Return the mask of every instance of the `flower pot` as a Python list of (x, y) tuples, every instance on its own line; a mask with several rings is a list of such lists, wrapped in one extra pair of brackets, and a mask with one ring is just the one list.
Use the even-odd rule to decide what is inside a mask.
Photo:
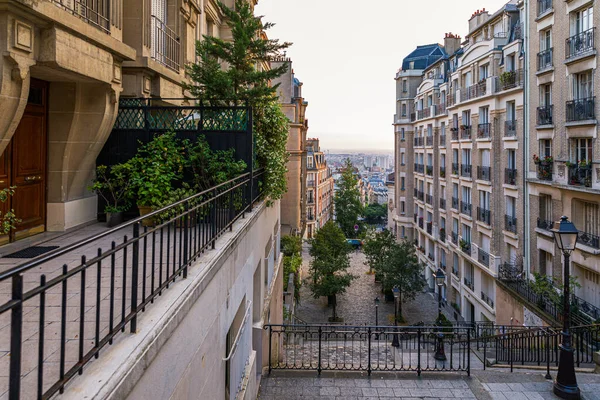
[[(138, 205), (138, 208), (140, 216), (143, 216), (148, 214), (152, 212), (152, 207), (150, 206), (146, 206)], [(154, 218), (150, 217), (151, 218), (146, 218), (142, 220), (142, 225), (148, 227), (154, 226), (155, 224)]]
[(118, 225), (122, 223), (123, 221), (123, 212), (107, 212), (106, 215), (107, 226), (109, 227), (113, 227)]

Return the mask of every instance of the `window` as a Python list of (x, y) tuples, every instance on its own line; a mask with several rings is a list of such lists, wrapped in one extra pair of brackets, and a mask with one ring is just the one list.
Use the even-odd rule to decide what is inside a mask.
[(514, 150), (508, 150), (508, 158), (507, 160), (508, 168), (512, 169), (516, 169), (516, 151)]
[(459, 162), (458, 157), (458, 149), (453, 149), (452, 152), (452, 162), (456, 164), (460, 163)]
[(573, 221), (578, 229), (593, 235), (600, 236), (600, 207), (597, 203), (575, 200), (573, 206), (573, 213), (574, 217)]
[(479, 123), (481, 124), (485, 124), (489, 123), (489, 108), (487, 107), (483, 107), (479, 108)]
[(430, 94), (427, 98), (427, 106), (429, 107), (433, 105), (433, 98)]
[(454, 183), (453, 184), (453, 197), (458, 198), (459, 194), (458, 195), (459, 190), (458, 188), (458, 184)]
[(552, 105), (552, 88), (551, 84), (540, 85), (540, 106), (545, 107)]
[(462, 239), (468, 243), (472, 242), (471, 241), (471, 227), (467, 225), (463, 224), (462, 225)]
[(462, 187), (462, 200), (464, 203), (471, 204), (471, 188), (467, 187)]
[(457, 234), (458, 234), (458, 230), (459, 224), (458, 219), (454, 218), (453, 219), (453, 232)]
[(553, 221), (552, 214), (552, 198), (550, 195), (542, 194), (539, 197), (539, 216), (540, 220), (547, 221)]
[(464, 87), (467, 88), (471, 86), (472, 86), (472, 76), (470, 71), (464, 74)]
[(432, 125), (430, 123), (427, 127), (427, 135), (428, 137), (432, 137), (433, 131)]
[(445, 135), (446, 133), (445, 128), (446, 126), (444, 122), (442, 122), (440, 126), (440, 129), (441, 135)]
[(401, 128), (401, 140), (405, 140), (405, 128)]
[(570, 26), (571, 32), (571, 36), (573, 36), (586, 31), (593, 27), (593, 7), (587, 7), (572, 13), (571, 16)]
[(480, 208), (481, 208), (485, 210), (490, 210), (490, 193), (485, 191), (479, 191), (479, 198)]
[(443, 216), (441, 219), (440, 226), (441, 229), (445, 230), (446, 226), (446, 220)]
[(406, 105), (404, 102), (402, 105), (402, 111), (401, 113), (402, 117), (406, 117), (407, 116), (407, 112)]
[(405, 213), (405, 201), (401, 201), (400, 204), (400, 211), (403, 216)]
[(462, 116), (462, 124), (467, 126), (471, 126), (471, 115), (470, 111), (463, 111)]
[(313, 168), (313, 158), (312, 156), (308, 156), (307, 159), (307, 164), (308, 168)]
[(405, 177), (401, 177), (401, 190), (405, 190)]
[(404, 166), (405, 164), (405, 154), (403, 151), (401, 154), (401, 165)]
[(515, 218), (516, 216), (516, 200), (514, 197), (508, 196), (506, 198), (506, 215), (511, 216), (509, 217)]
[(508, 101), (510, 102), (506, 102), (506, 110), (507, 118), (506, 116), (507, 121), (515, 121), (516, 119), (516, 111), (515, 102), (513, 101)]
[(479, 79), (480, 81), (488, 78), (489, 74), (489, 64), (486, 64), (479, 67)]
[(402, 90), (405, 94), (407, 91), (407, 81), (408, 80), (404, 79), (402, 81)]
[(511, 54), (506, 56), (505, 59), (505, 71), (510, 72), (515, 70), (515, 54), (513, 53)]
[(582, 161), (592, 161), (592, 138), (578, 138), (573, 140), (573, 147), (574, 155), (573, 160), (578, 163)]
[(540, 157), (551, 157), (552, 155), (552, 143), (551, 139), (542, 139), (539, 141), (540, 147)]
[(452, 121), (453, 119), (453, 128), (458, 129), (459, 125), (458, 116), (458, 114), (453, 114)]
[(593, 97), (593, 80), (592, 69), (581, 73), (573, 74), (572, 83), (572, 92), (573, 100), (585, 99)]
[(443, 168), (445, 168), (446, 164), (446, 155), (444, 154), (440, 154), (440, 166)]
[(481, 165), (484, 167), (490, 167), (490, 150), (482, 150), (481, 153)]
[(542, 31), (540, 33), (540, 51), (544, 51), (548, 50), (552, 48), (552, 38), (551, 31), (552, 30), (549, 29)]
[(427, 156), (427, 165), (430, 167), (434, 166), (433, 165), (433, 155), (430, 153), (428, 153)]
[(462, 164), (467, 165), (471, 165), (471, 150), (469, 149), (463, 149), (462, 152)]

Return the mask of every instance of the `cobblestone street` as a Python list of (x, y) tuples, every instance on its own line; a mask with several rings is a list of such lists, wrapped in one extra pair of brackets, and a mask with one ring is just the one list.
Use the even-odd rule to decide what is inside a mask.
[[(394, 302), (385, 302), (381, 289), (381, 285), (374, 282), (374, 276), (367, 274), (369, 266), (365, 265), (366, 257), (362, 252), (354, 251), (350, 257), (351, 266), (348, 271), (357, 277), (343, 295), (337, 296), (337, 315), (344, 319), (344, 324), (353, 325), (375, 325), (375, 306), (374, 299), (378, 296), (381, 300), (378, 309), (378, 321), (380, 325), (393, 325), (394, 319)], [(308, 284), (309, 274), (309, 265), (311, 258), (309, 254), (309, 244), (303, 243), (303, 259), (301, 279), (303, 283), (300, 292), (300, 303), (296, 309), (296, 316), (307, 323), (327, 323), (332, 314), (332, 308), (327, 305), (327, 299), (323, 297), (317, 299), (313, 297)], [(436, 320), (438, 309), (438, 304), (432, 293), (419, 293), (414, 301), (408, 301), (403, 304), (403, 314), (408, 325), (422, 321), (426, 323)]]

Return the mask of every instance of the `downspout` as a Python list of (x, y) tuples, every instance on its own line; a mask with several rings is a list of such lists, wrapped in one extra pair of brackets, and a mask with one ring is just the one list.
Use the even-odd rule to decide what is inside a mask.
[(524, 209), (524, 233), (523, 237), (524, 253), (524, 267), (527, 279), (529, 279), (531, 270), (530, 267), (531, 254), (530, 243), (531, 228), (529, 200), (528, 172), (529, 148), (529, 135), (530, 121), (529, 116), (530, 112), (529, 101), (530, 96), (529, 83), (529, 65), (528, 60), (530, 53), (529, 32), (530, 8), (529, 1), (525, 1), (525, 15), (523, 40), (525, 49), (524, 54), (524, 77), (523, 100), (524, 119), (523, 130), (523, 179), (524, 197), (523, 201)]

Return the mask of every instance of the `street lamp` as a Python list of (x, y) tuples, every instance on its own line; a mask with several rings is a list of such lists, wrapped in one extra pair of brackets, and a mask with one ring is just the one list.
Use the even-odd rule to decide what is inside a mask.
[(571, 345), (571, 339), (569, 331), (570, 319), (570, 295), (569, 272), (570, 254), (575, 249), (579, 233), (574, 224), (568, 220), (568, 217), (562, 216), (560, 221), (555, 222), (552, 231), (554, 235), (554, 239), (558, 248), (562, 251), (564, 258), (563, 301), (563, 330), (562, 334), (563, 338), (560, 347), (560, 353), (558, 371), (556, 379), (554, 383), (553, 392), (558, 396), (564, 399), (580, 399), (580, 389), (578, 388), (574, 366), (574, 354)]
[[(374, 299), (375, 307), (375, 322), (376, 328), (375, 328), (377, 331), (378, 323), (378, 306), (380, 301), (379, 297), (377, 297)], [(376, 340), (380, 339), (379, 338), (379, 334), (376, 334), (375, 337)]]
[[(438, 320), (441, 324), (442, 308), (442, 288), (444, 284), (445, 280), (445, 275), (443, 271), (439, 268), (434, 274), (438, 290)], [(438, 334), (438, 342), (436, 350), (434, 357), (436, 360), (445, 361), (447, 360), (445, 353), (443, 338), (444, 336), (441, 330)]]
[(400, 295), (400, 291), (398, 287), (396, 285), (392, 290), (394, 298), (394, 333), (392, 342), (392, 346), (397, 347), (399, 347), (399, 341), (397, 331), (398, 333), (397, 327), (398, 319), (397, 310), (397, 306)]

